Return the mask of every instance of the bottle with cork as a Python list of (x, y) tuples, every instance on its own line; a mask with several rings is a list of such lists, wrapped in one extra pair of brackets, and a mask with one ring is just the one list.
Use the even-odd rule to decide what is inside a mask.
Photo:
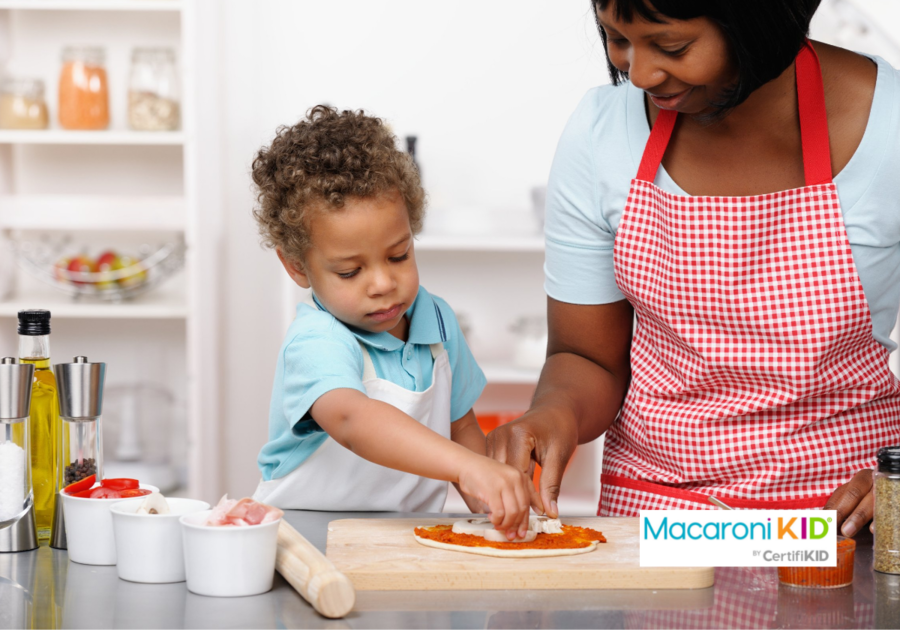
[(29, 423), (31, 442), (31, 469), (34, 497), (35, 516), (38, 542), (46, 544), (50, 537), (56, 491), (56, 450), (59, 437), (59, 408), (56, 379), (51, 369), (50, 356), (50, 312), (46, 310), (26, 310), (18, 312), (19, 358), (21, 363), (34, 365), (34, 375)]

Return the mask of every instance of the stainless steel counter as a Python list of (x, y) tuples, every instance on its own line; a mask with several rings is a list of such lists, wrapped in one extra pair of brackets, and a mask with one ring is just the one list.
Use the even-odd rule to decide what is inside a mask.
[[(343, 620), (329, 620), (321, 617), (277, 574), (273, 590), (263, 595), (241, 598), (210, 598), (189, 593), (184, 583), (149, 585), (118, 580), (115, 567), (90, 566), (69, 562), (65, 552), (45, 548), (20, 554), (0, 554), (0, 628), (646, 628), (900, 628), (900, 577), (874, 573), (871, 568), (871, 538), (867, 533), (858, 540), (853, 587), (829, 590), (810, 590), (779, 587), (774, 569), (717, 569), (715, 587), (691, 591), (532, 591), (358, 592), (355, 610)], [(408, 517), (415, 515), (390, 513), (325, 513), (293, 511), (286, 514), (286, 519), (324, 553), (327, 522), (339, 518)]]

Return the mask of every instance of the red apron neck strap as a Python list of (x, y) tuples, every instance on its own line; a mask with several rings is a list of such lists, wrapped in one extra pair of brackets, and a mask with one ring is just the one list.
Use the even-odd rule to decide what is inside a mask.
[(652, 129), (644, 151), (636, 179), (653, 182), (667, 147), (677, 119), (677, 112), (673, 110), (660, 110)]
[(829, 137), (822, 76), (818, 57), (808, 39), (798, 54), (795, 64), (798, 102), (805, 180), (807, 186), (832, 182), (832, 175)]
[[(817, 55), (807, 39), (796, 59), (796, 77), (805, 181), (807, 186), (830, 183), (832, 179), (829, 139), (823, 86), (820, 67)], [(677, 119), (677, 112), (670, 110), (660, 110), (643, 153), (637, 176), (639, 180), (653, 182), (665, 152)]]

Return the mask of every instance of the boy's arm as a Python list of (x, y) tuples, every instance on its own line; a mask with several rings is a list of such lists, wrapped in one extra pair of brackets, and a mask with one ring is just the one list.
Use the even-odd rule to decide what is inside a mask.
[[(466, 415), (451, 423), (451, 440), (480, 455), (486, 455), (486, 437), (477, 422), (474, 410), (470, 409)], [(460, 493), (472, 513), (487, 513), (487, 506), (477, 499), (462, 492), (457, 482), (453, 484)]]
[(334, 389), (320, 396), (311, 407), (311, 416), (333, 439), (359, 456), (380, 465), (418, 475), (460, 484), (461, 489), (491, 507), (491, 520), (497, 529), (505, 531), (518, 526), (521, 536), (527, 528), (529, 504), (540, 508), (539, 498), (528, 495), (533, 488), (519, 471), (478, 454), (436, 433), (390, 404), (375, 400), (354, 389)]

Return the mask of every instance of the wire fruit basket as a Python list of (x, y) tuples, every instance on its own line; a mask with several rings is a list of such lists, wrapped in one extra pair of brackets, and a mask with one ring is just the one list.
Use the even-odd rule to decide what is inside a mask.
[(70, 239), (66, 238), (55, 242), (45, 238), (38, 240), (14, 241), (14, 250), (19, 266), (32, 276), (77, 299), (92, 299), (114, 302), (122, 302), (133, 298), (163, 283), (183, 267), (186, 247), (182, 240), (165, 242), (157, 245), (143, 244), (138, 247), (138, 256), (120, 256), (111, 250), (106, 250), (99, 258), (99, 263), (83, 254), (66, 257), (64, 252), (71, 251)]

